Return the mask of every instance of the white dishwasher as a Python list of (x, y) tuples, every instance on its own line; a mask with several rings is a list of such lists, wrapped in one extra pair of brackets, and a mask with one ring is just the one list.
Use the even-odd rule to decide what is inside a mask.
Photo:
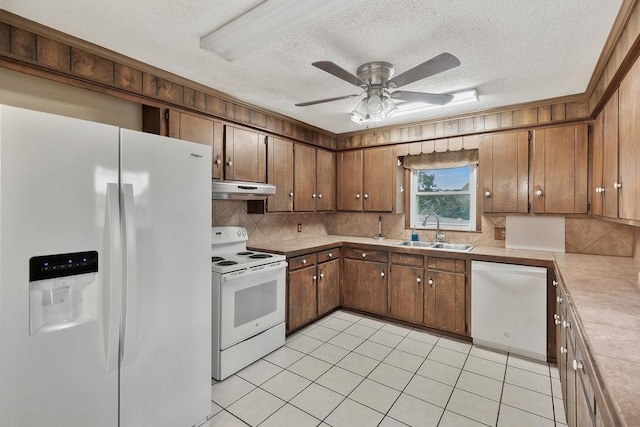
[(472, 261), (471, 331), (474, 343), (479, 345), (506, 351), (546, 362), (547, 332), (547, 272), (545, 268), (479, 261)]

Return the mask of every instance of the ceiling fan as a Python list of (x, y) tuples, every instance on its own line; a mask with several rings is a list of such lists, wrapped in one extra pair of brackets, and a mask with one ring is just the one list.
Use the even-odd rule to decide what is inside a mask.
[(381, 120), (397, 112), (398, 108), (393, 100), (401, 102), (416, 102), (429, 104), (444, 105), (453, 100), (453, 95), (394, 90), (403, 86), (459, 66), (460, 62), (456, 57), (448, 53), (443, 53), (395, 77), (393, 75), (395, 70), (392, 64), (380, 61), (365, 63), (357, 68), (355, 76), (331, 61), (320, 61), (312, 63), (312, 65), (364, 90), (362, 93), (323, 99), (295, 104), (297, 106), (301, 107), (357, 97), (363, 94), (367, 94), (352, 112), (352, 120), (360, 123), (369, 119)]

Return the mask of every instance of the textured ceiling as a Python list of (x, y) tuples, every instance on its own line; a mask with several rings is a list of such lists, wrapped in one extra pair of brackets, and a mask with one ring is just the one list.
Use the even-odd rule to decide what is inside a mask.
[(312, 66), (313, 61), (329, 60), (354, 73), (358, 66), (369, 61), (386, 61), (395, 65), (398, 74), (443, 52), (448, 52), (460, 58), (461, 66), (438, 75), (404, 86), (404, 90), (442, 93), (476, 87), (481, 102), (388, 118), (375, 126), (406, 123), (584, 92), (623, 0), (368, 0), (303, 29), (233, 62), (228, 62), (199, 48), (199, 39), (262, 1), (252, 0), (57, 0), (0, 0), (0, 8), (211, 87), (244, 101), (336, 133), (356, 131), (364, 128), (350, 121), (350, 113), (359, 100), (350, 99), (307, 107), (294, 107), (295, 103), (356, 93), (357, 88)]

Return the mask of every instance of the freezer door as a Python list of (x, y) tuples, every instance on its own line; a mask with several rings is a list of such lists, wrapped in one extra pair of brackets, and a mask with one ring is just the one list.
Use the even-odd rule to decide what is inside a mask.
[[(118, 292), (121, 278), (117, 270), (118, 263), (112, 265), (108, 260), (119, 252), (118, 179), (118, 128), (110, 126), (0, 105), (0, 426), (118, 426), (118, 334), (121, 305)], [(107, 188), (112, 190), (108, 209)], [(110, 227), (115, 234), (107, 236)]]
[(191, 426), (205, 419), (210, 414), (211, 318), (211, 284), (210, 249), (211, 205), (210, 194), (211, 172), (211, 147), (149, 134), (121, 130), (123, 225), (124, 268), (125, 274), (124, 297), (126, 309), (124, 320), (121, 377), (121, 427), (131, 427), (144, 425), (163, 426)]

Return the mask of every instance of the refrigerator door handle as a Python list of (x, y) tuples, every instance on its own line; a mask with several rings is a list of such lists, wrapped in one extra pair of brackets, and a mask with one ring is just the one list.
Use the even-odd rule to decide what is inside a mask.
[(104, 271), (103, 298), (104, 319), (103, 326), (105, 345), (105, 360), (107, 371), (118, 370), (119, 335), (120, 319), (122, 303), (122, 285), (121, 234), (119, 208), (119, 191), (117, 183), (108, 183), (106, 194), (105, 231)]
[(135, 219), (133, 189), (132, 184), (123, 184), (123, 206), (122, 206), (124, 221), (124, 262), (124, 306), (122, 348), (121, 347), (122, 359), (122, 364), (124, 365), (132, 362), (135, 355), (135, 346), (138, 322), (137, 315), (137, 295), (138, 291), (137, 274), (137, 249)]

